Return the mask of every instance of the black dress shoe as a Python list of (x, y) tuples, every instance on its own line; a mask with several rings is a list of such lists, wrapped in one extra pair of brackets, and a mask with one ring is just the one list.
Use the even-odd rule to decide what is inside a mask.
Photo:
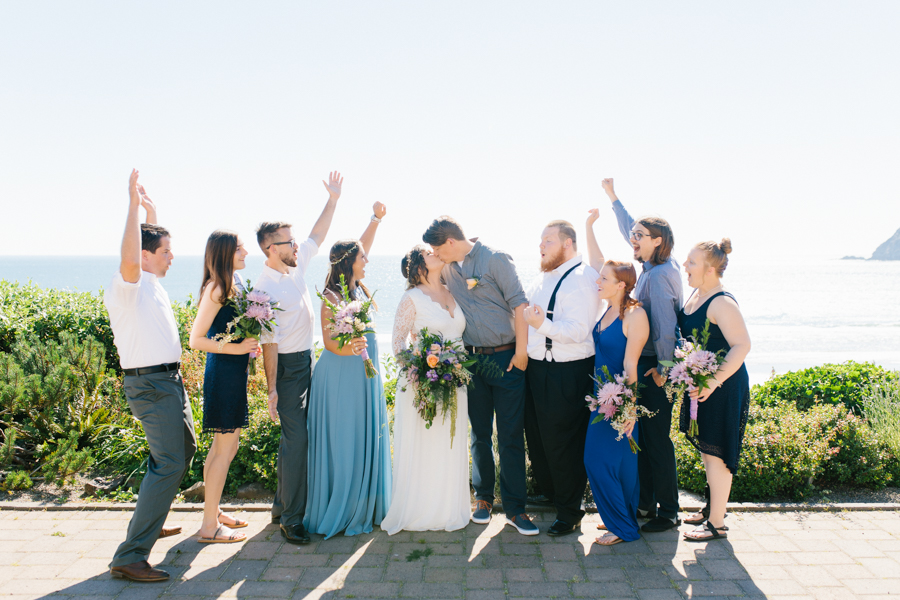
[(555, 503), (543, 494), (536, 495), (527, 497), (527, 504), (532, 505), (547, 506), (551, 506)]
[(644, 524), (641, 528), (642, 531), (647, 532), (663, 532), (678, 527), (681, 523), (680, 519), (673, 520), (665, 517), (657, 517)]
[(291, 526), (281, 525), (280, 528), (281, 533), (287, 542), (294, 544), (306, 544), (310, 542), (310, 538), (301, 522), (301, 524)]
[(580, 530), (581, 521), (573, 524), (557, 519), (547, 531), (548, 535), (553, 537), (567, 535)]
[(279, 516), (274, 516), (274, 514), (271, 518), (271, 523), (276, 524), (280, 524), (281, 517)]

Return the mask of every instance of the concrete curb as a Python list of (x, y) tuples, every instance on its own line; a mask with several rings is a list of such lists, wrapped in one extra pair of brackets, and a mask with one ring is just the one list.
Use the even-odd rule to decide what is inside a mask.
[[(900, 503), (844, 503), (822, 504), (772, 503), (728, 503), (727, 508), (728, 512), (830, 512), (853, 511), (900, 511)], [(90, 502), (57, 504), (34, 502), (22, 503), (0, 502), (0, 511), (133, 511), (135, 503)], [(271, 503), (249, 503), (245, 504), (221, 504), (222, 511), (268, 512), (271, 508)], [(172, 505), (171, 510), (177, 512), (203, 512), (203, 503), (180, 503)], [(550, 506), (527, 505), (526, 510), (531, 513), (540, 513), (555, 512), (555, 508)], [(680, 507), (683, 512), (695, 512), (703, 508), (701, 504), (685, 504)], [(493, 512), (502, 513), (502, 506), (494, 505)], [(596, 513), (595, 507), (586, 507), (587, 513)]]

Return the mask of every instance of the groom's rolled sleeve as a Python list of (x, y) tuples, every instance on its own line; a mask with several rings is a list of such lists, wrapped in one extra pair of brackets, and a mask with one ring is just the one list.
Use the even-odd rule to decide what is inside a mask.
[(494, 279), (510, 310), (515, 310), (519, 305), (526, 304), (528, 300), (513, 262), (513, 258), (508, 255), (498, 252), (491, 258), (490, 269), (491, 274)]

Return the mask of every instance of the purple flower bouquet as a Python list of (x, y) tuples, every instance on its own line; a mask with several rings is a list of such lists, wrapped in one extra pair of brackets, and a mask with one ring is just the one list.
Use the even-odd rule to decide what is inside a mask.
[[(333, 315), (328, 319), (329, 324), (328, 328), (332, 334), (332, 339), (337, 341), (338, 347), (342, 348), (353, 339), (375, 331), (372, 325), (372, 297), (365, 301), (350, 298), (349, 289), (343, 275), (340, 275), (341, 301), (336, 304), (332, 302), (317, 290), (317, 294)], [(359, 356), (363, 359), (367, 377), (372, 379), (377, 373), (374, 364), (364, 348)]]
[[(268, 295), (260, 291), (254, 291), (248, 279), (246, 286), (236, 286), (234, 295), (226, 301), (235, 308), (237, 315), (235, 319), (228, 323), (224, 334), (218, 334), (214, 338), (218, 343), (219, 351), (223, 348), (225, 344), (238, 339), (249, 338), (259, 340), (263, 329), (270, 332), (275, 324), (275, 311), (282, 310)], [(255, 361), (257, 357), (256, 352), (251, 352), (248, 366), (249, 374), (254, 375), (256, 371)]]
[[(603, 379), (593, 378), (598, 385), (596, 396), (586, 396), (590, 410), (598, 413), (592, 421), (591, 425), (606, 419), (619, 434), (615, 441), (621, 441), (624, 434), (630, 423), (641, 416), (651, 417), (656, 414), (643, 406), (637, 405), (639, 383), (627, 384), (627, 374), (611, 376), (606, 366), (603, 365)], [(630, 447), (633, 453), (637, 453), (641, 449), (629, 433), (628, 438)]]
[[(676, 398), (683, 399), (685, 392), (700, 391), (708, 387), (707, 383), (712, 379), (724, 360), (722, 351), (714, 353), (705, 349), (709, 338), (709, 319), (699, 337), (696, 328), (689, 340), (681, 339), (675, 351), (675, 361), (658, 361), (669, 368), (665, 390), (670, 403)], [(699, 432), (697, 420), (698, 402), (695, 398), (690, 400), (690, 420), (688, 435), (695, 438)]]

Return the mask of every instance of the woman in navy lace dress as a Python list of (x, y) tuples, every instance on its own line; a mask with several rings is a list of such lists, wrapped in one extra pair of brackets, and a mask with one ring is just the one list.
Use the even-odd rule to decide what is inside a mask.
[(706, 388), (689, 394), (699, 401), (697, 419), (699, 433), (689, 437), (689, 411), (686, 407), (689, 398), (684, 399), (680, 417), (680, 429), (701, 453), (707, 476), (708, 488), (708, 505), (701, 511), (684, 520), (688, 523), (701, 523), (697, 528), (684, 534), (689, 541), (699, 541), (727, 537), (724, 519), (733, 476), (737, 473), (742, 442), (749, 409), (750, 395), (749, 378), (744, 362), (751, 345), (749, 334), (737, 303), (732, 295), (723, 289), (721, 281), (732, 249), (730, 240), (726, 238), (719, 243), (703, 242), (693, 248), (684, 264), (690, 286), (696, 290), (677, 314), (682, 337), (692, 336), (695, 330), (698, 336), (709, 322), (709, 339), (705, 349), (714, 352), (722, 351), (726, 359)]
[(219, 503), (230, 464), (237, 452), (241, 428), (248, 427), (247, 385), (249, 353), (260, 350), (258, 341), (253, 339), (238, 339), (220, 346), (215, 336), (226, 333), (227, 324), (235, 318), (237, 312), (227, 300), (243, 285), (236, 271), (244, 268), (247, 252), (237, 234), (231, 231), (217, 230), (210, 235), (206, 247), (203, 279), (198, 310), (190, 335), (190, 348), (207, 352), (204, 386), (203, 431), (215, 434), (204, 467), (205, 499), (203, 523), (200, 530), (200, 542), (205, 543), (241, 542), (246, 536), (231, 530), (247, 526), (247, 522), (238, 520), (219, 509)]

